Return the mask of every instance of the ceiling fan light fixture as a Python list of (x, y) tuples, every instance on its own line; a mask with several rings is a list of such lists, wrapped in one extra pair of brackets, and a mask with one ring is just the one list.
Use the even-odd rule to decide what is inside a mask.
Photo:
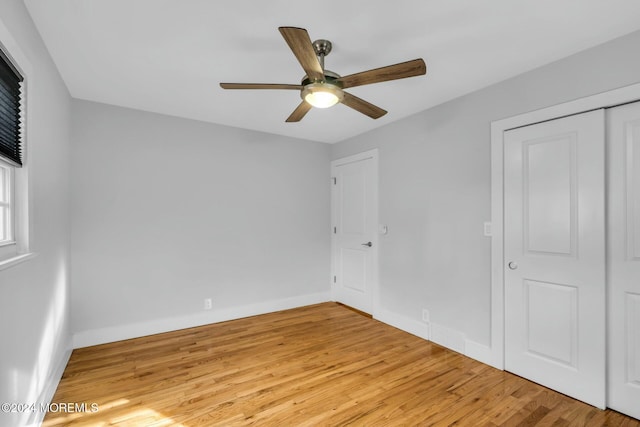
[(298, 122), (314, 107), (319, 108), (329, 108), (337, 103), (341, 103), (373, 119), (377, 119), (383, 116), (388, 112), (381, 108), (342, 90), (349, 88), (422, 75), (426, 74), (426, 65), (423, 59), (418, 59), (343, 76), (326, 69), (324, 65), (324, 59), (332, 51), (332, 45), (330, 41), (322, 39), (312, 42), (307, 31), (303, 28), (284, 26), (278, 29), (305, 73), (300, 84), (254, 83), (219, 83), (223, 89), (282, 89), (299, 91), (302, 100), (286, 120), (287, 123)]
[(342, 89), (336, 85), (324, 82), (307, 84), (301, 92), (301, 98), (314, 107), (319, 108), (328, 108), (342, 101), (344, 97), (344, 93)]

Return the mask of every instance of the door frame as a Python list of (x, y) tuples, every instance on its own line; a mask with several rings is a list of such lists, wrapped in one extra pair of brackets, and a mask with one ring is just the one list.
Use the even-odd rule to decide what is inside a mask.
[(554, 119), (602, 108), (607, 108), (640, 100), (640, 83), (608, 91), (541, 109), (498, 120), (491, 123), (491, 222), (492, 226), (491, 247), (491, 317), (490, 346), (485, 354), (477, 359), (504, 371), (504, 341), (505, 337), (504, 292), (504, 143), (504, 132), (508, 130)]
[[(337, 274), (336, 269), (336, 246), (337, 240), (336, 235), (333, 230), (337, 221), (337, 207), (336, 194), (334, 187), (335, 168), (339, 166), (364, 160), (371, 159), (372, 163), (373, 180), (373, 203), (374, 209), (372, 221), (378, 228), (379, 220), (379, 154), (377, 148), (352, 155), (331, 161), (330, 167), (331, 187), (331, 226), (330, 230), (331, 236), (331, 275), (330, 279), (331, 299), (336, 302), (336, 285), (332, 278)], [(372, 299), (372, 310), (371, 314), (374, 318), (380, 313), (379, 290), (379, 252), (378, 247), (380, 239), (377, 228), (372, 235), (372, 281), (371, 285)]]

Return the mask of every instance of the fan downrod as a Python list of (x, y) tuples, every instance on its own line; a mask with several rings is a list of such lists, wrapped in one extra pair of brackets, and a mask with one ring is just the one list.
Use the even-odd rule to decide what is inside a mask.
[(330, 53), (332, 48), (332, 43), (329, 41), (324, 39), (320, 39), (312, 42), (313, 48), (320, 63), (322, 69), (324, 70), (325, 65), (324, 64), (324, 58)]

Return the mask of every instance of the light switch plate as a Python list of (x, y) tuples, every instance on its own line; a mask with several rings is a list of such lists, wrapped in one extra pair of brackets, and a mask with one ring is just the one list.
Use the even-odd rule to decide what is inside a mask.
[(492, 226), (491, 222), (484, 222), (484, 236), (491, 237), (492, 235)]

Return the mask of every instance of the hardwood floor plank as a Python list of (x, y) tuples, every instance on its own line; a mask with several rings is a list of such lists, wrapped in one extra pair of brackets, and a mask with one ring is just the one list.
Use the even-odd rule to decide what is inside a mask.
[(640, 427), (640, 422), (613, 411), (601, 411), (506, 372), (500, 371), (384, 324), (334, 303), (326, 303), (296, 309), (75, 350), (52, 402), (86, 402), (99, 404), (99, 411), (94, 413), (48, 413), (43, 426), (207, 426), (439, 426), (457, 425), (466, 426), (621, 426)]

